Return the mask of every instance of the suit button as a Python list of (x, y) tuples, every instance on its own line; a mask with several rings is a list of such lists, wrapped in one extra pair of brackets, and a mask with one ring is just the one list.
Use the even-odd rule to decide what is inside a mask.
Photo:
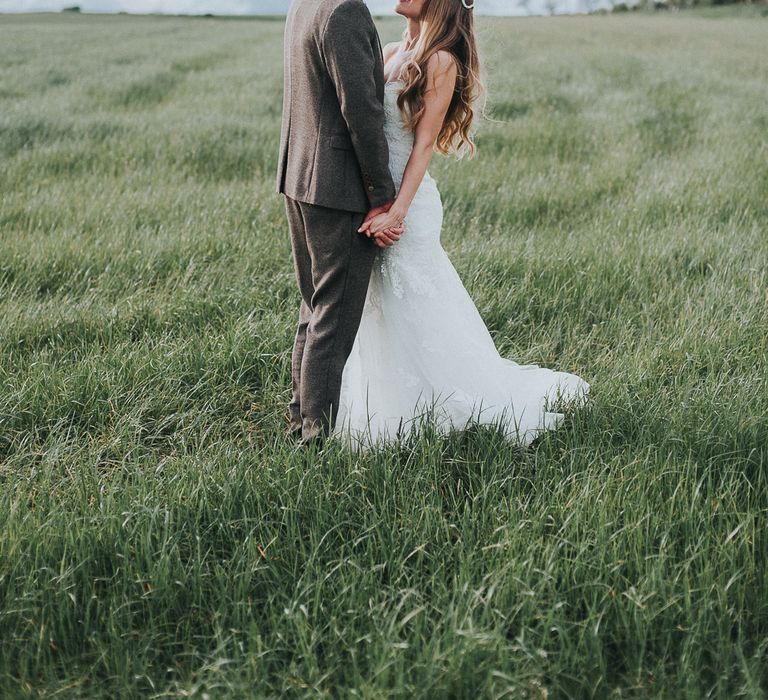
[(369, 192), (373, 192), (375, 190), (374, 186), (370, 185), (369, 184), (368, 189)]

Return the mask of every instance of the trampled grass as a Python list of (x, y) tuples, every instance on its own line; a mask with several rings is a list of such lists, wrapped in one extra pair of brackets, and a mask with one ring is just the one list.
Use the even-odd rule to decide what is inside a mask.
[[(266, 21), (88, 16), (0, 17), (0, 526), (0, 697), (263, 697), (764, 698), (768, 681), (768, 371), (768, 20), (757, 11), (736, 16), (646, 15), (482, 21), (490, 99), (476, 161), (436, 161), (431, 169), (447, 206), (443, 242), (504, 355), (578, 373), (593, 384), (593, 403), (530, 451), (516, 450), (488, 429), (445, 438), (427, 433), (408, 447), (357, 457), (337, 450), (309, 455), (282, 441), (297, 297), (281, 200), (272, 193), (281, 93), (281, 23)], [(384, 39), (397, 37), (398, 23), (382, 21)]]

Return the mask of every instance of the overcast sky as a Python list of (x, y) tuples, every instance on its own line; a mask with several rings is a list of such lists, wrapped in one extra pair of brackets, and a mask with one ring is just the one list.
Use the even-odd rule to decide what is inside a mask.
[[(83, 11), (100, 12), (112, 12), (123, 11), (135, 13), (201, 14), (205, 13), (224, 14), (279, 14), (285, 11), (291, 0), (69, 0), (0, 0), (0, 12), (58, 11), (67, 6), (79, 5)], [(595, 5), (605, 4), (608, 0), (526, 0), (476, 0), (476, 11), (481, 14), (502, 15), (517, 15), (549, 13), (547, 7), (554, 5), (557, 12), (584, 12), (589, 2)], [(390, 14), (396, 0), (366, 0), (374, 14)]]

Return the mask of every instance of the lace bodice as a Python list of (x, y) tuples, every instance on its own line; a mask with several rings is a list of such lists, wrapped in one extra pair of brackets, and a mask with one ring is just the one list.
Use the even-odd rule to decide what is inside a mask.
[[(442, 250), (439, 242), (440, 228), (443, 216), (441, 199), (434, 180), (427, 171), (419, 186), (405, 220), (405, 233), (397, 245), (380, 250), (378, 256), (381, 272), (389, 281), (395, 294), (399, 296), (405, 293), (400, 273), (407, 267), (410, 271), (409, 279), (422, 291), (432, 291), (429, 254)], [(414, 132), (409, 129), (397, 104), (397, 98), (403, 85), (402, 79), (385, 83), (385, 121), (384, 128), (389, 150), (389, 166), (395, 186), (399, 191), (405, 169), (411, 154), (414, 142)], [(378, 301), (374, 285), (371, 301), (375, 307)], [(414, 254), (416, 249), (420, 249), (420, 254)]]
[(404, 118), (397, 104), (398, 95), (403, 85), (403, 81), (398, 80), (386, 83), (384, 104), (385, 110), (385, 134), (390, 152), (389, 159), (390, 170), (397, 188), (399, 189), (405, 168), (413, 148), (414, 134), (406, 127)]

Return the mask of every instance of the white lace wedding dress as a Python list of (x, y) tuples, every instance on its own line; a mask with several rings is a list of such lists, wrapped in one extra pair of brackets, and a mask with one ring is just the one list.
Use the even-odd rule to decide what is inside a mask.
[[(360, 328), (344, 370), (335, 434), (350, 440), (355, 449), (406, 437), (425, 414), (443, 431), (462, 428), (472, 423), (501, 425), (506, 435), (519, 444), (528, 445), (542, 430), (554, 428), (561, 422), (564, 414), (550, 411), (552, 401), (574, 402), (585, 398), (590, 386), (581, 377), (532, 365), (520, 365), (499, 355), (493, 340), (440, 242), (443, 212), (441, 199), (434, 180), (426, 173), (405, 220), (405, 231), (398, 243), (377, 252)], [(407, 130), (396, 102), (401, 80), (385, 85), (386, 134), (390, 151), (390, 168), (398, 189), (412, 148), (413, 132)]]

